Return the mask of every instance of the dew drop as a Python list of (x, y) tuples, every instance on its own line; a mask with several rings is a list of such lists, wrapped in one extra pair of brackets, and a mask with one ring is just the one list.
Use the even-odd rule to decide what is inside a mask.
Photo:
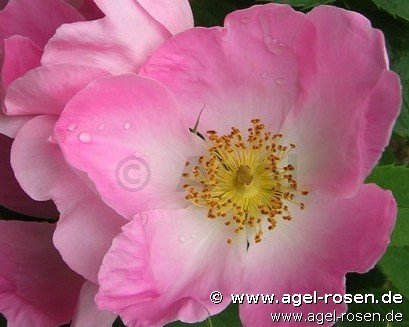
[(280, 77), (275, 80), (275, 81), (277, 85), (281, 86), (285, 84), (285, 78), (281, 77)]
[(266, 71), (264, 72), (260, 75), (262, 79), (266, 79), (268, 75), (268, 72)]
[(99, 130), (103, 130), (106, 126), (106, 124), (102, 123), (101, 123), (98, 128)]
[(179, 239), (180, 243), (185, 243), (186, 242), (186, 238), (182, 236), (180, 236)]
[(125, 122), (127, 123), (124, 123), (123, 127), (126, 131), (127, 130), (130, 128), (131, 124), (130, 122)]
[(266, 35), (264, 38), (264, 42), (267, 49), (271, 52), (276, 55), (280, 55), (286, 50), (287, 46), (286, 44), (282, 42), (278, 39), (273, 37), (270, 35)]
[(82, 132), (78, 135), (78, 140), (79, 138), (80, 142), (87, 144), (91, 142), (92, 140), (92, 138), (91, 134), (90, 134), (86, 132)]
[(69, 131), (75, 131), (78, 125), (77, 123), (73, 122), (69, 124), (67, 128)]
[(148, 157), (150, 155), (149, 152), (145, 152), (145, 156)]
[(54, 135), (50, 135), (49, 139), (48, 137), (48, 142), (55, 144), (57, 143), (56, 138), (55, 140)]

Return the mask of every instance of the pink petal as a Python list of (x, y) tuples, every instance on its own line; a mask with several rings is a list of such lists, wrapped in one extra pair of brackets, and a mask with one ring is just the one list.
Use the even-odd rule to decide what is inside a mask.
[(162, 326), (171, 321), (179, 319), (186, 322), (202, 321), (210, 314), (217, 314), (229, 304), (229, 298), (218, 305), (212, 304), (209, 299), (210, 292), (217, 290), (229, 295), (239, 282), (241, 278), (246, 248), (245, 237), (238, 238), (235, 246), (227, 245), (227, 238), (236, 236), (233, 230), (227, 227), (220, 221), (208, 219), (204, 210), (193, 207), (171, 211), (153, 211), (142, 214), (123, 227), (123, 233), (117, 237), (105, 258), (99, 274), (100, 289), (96, 299), (99, 308), (117, 311), (127, 326)]
[[(86, 173), (95, 184), (104, 201), (126, 218), (131, 218), (141, 210), (153, 208), (180, 208), (188, 205), (183, 195), (183, 189), (178, 188), (186, 161), (197, 153), (194, 138), (199, 139), (191, 133), (181, 117), (172, 95), (162, 86), (154, 80), (142, 78), (136, 75), (124, 75), (95, 81), (76, 96), (66, 107), (57, 124), (56, 137), (68, 162), (77, 169)], [(74, 123), (76, 130), (70, 128)]]
[(12, 139), (0, 134), (0, 205), (16, 212), (26, 215), (41, 218), (58, 218), (58, 212), (52, 202), (39, 202), (32, 199), (22, 190), (14, 175), (10, 162), (10, 152), (12, 143)]
[(14, 138), (17, 134), (21, 127), (31, 119), (34, 117), (30, 116), (19, 116), (11, 117), (4, 114), (2, 110), (0, 110), (0, 133), (12, 138)]
[(98, 7), (93, 0), (65, 0), (73, 6), (88, 20), (92, 20), (102, 18), (104, 15), (100, 9)]
[(98, 67), (109, 71), (114, 74), (118, 74), (126, 72), (137, 72), (141, 64), (145, 61), (147, 56), (171, 35), (168, 31), (148, 14), (140, 4), (132, 0), (99, 0), (98, 4), (107, 17), (95, 21), (83, 22), (61, 26), (47, 45), (42, 61), (43, 64), (51, 64), (66, 63)]
[(389, 139), (393, 124), (398, 114), (401, 98), (399, 80), (395, 74), (387, 70), (387, 62), (385, 58), (385, 41), (381, 32), (371, 27), (369, 21), (361, 15), (330, 6), (317, 7), (310, 12), (294, 43), (294, 50), (303, 68), (300, 75), (301, 95), (298, 102), (287, 119), (283, 132), (289, 141), (298, 145), (297, 162), (299, 170), (299, 183), (334, 194), (353, 195), (380, 156)]
[(5, 101), (6, 110), (8, 115), (19, 115), (50, 114), (59, 115), (62, 111), (66, 104), (71, 98), (88, 84), (96, 79), (110, 75), (105, 71), (98, 68), (74, 65), (62, 64), (58, 65), (51, 65), (38, 67), (30, 71), (22, 77), (14, 81), (7, 90)]
[(83, 17), (72, 7), (61, 0), (43, 0), (39, 1), (27, 0), (11, 0), (7, 5), (0, 13), (0, 38), (5, 39), (13, 35), (19, 35), (28, 37), (37, 45), (42, 48), (60, 25), (64, 23), (68, 23), (83, 20)]
[(291, 48), (295, 34), (299, 28), (304, 16), (287, 6), (272, 4), (273, 5), (256, 6), (246, 10), (234, 12), (226, 17), (225, 28), (195, 28), (173, 38), (167, 42), (151, 56), (141, 70), (141, 74), (159, 80), (173, 92), (181, 105), (190, 127), (194, 125), (200, 111), (204, 108), (199, 127), (199, 131), (216, 130), (222, 134), (234, 126), (246, 131), (252, 118), (260, 118), (273, 132), (279, 129), (286, 115), (291, 108), (298, 91), (298, 64)]
[(1, 238), (0, 243), (0, 301), (0, 311), (7, 318), (9, 326), (52, 327), (67, 323), (72, 319), (80, 290), (84, 280), (68, 268), (54, 247), (51, 240), (54, 229), (54, 225), (43, 223), (8, 221), (0, 221)]
[(383, 71), (376, 85), (367, 99), (367, 103), (365, 113), (364, 127), (361, 135), (362, 139), (361, 148), (364, 157), (363, 178), (367, 177), (380, 158), (382, 153), (389, 142), (394, 124), (402, 104), (401, 89), (401, 83), (398, 75), (389, 71)]
[(112, 239), (120, 230), (120, 226), (124, 223), (124, 219), (120, 217), (111, 209), (105, 205), (88, 185), (85, 177), (74, 172), (67, 164), (57, 144), (48, 141), (55, 124), (55, 118), (50, 116), (38, 116), (25, 125), (18, 134), (13, 144), (12, 153), (12, 163), (16, 176), (24, 190), (32, 197), (39, 200), (45, 200), (52, 199), (56, 204), (61, 214), (54, 236), (54, 243), (69, 266), (90, 281), (97, 282), (97, 274), (103, 257), (110, 246)]
[(142, 7), (159, 22), (163, 25), (174, 35), (190, 28), (194, 26), (193, 16), (191, 8), (188, 0), (138, 0)]
[(11, 82), (12, 82), (17, 78), (23, 75), (32, 68), (39, 66), (42, 53), (42, 50), (28, 38), (16, 35), (4, 40), (4, 59), (2, 67), (2, 82), (4, 87), (7, 88)]
[[(244, 278), (243, 293), (273, 293), (279, 296), (283, 294), (311, 294), (316, 290), (319, 295), (336, 293), (345, 294), (345, 273), (350, 272), (366, 272), (372, 268), (386, 250), (396, 217), (396, 204), (390, 191), (385, 191), (373, 184), (362, 186), (355, 197), (348, 199), (339, 199), (317, 194), (311, 194), (305, 210), (296, 214), (291, 222), (281, 221), (273, 232), (267, 231), (263, 240), (259, 245), (250, 245)], [(347, 309), (345, 305), (326, 304), (322, 301), (318, 304), (304, 304), (298, 308), (286, 304), (260, 305), (244, 305), (241, 309), (241, 317), (245, 325), (252, 326), (267, 325), (271, 321), (270, 312), (317, 312), (326, 313), (336, 309), (339, 315)], [(276, 326), (288, 326), (283, 323)]]
[(98, 286), (94, 284), (89, 282), (85, 282), (82, 288), (77, 307), (76, 313), (70, 326), (73, 327), (111, 327), (116, 318), (117, 317), (109, 312), (103, 311), (98, 310), (94, 301), (94, 298), (98, 290)]

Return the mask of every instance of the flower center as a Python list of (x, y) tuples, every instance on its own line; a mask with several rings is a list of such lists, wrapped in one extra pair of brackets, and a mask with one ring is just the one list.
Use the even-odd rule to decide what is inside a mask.
[[(263, 226), (267, 226), (270, 231), (276, 227), (278, 218), (289, 222), (292, 218), (289, 208), (289, 203), (296, 204), (301, 210), (305, 208), (304, 203), (297, 201), (297, 195), (308, 195), (307, 191), (299, 190), (293, 174), (294, 166), (290, 164), (284, 165), (283, 161), (296, 146), (292, 143), (287, 146), (279, 144), (283, 134), (273, 134), (265, 129), (265, 125), (261, 123), (259, 119), (252, 119), (246, 140), (239, 129), (232, 127), (229, 134), (219, 136), (216, 131), (207, 131), (208, 152), (204, 155), (199, 157), (195, 163), (186, 162), (186, 167), (191, 167), (190, 172), (184, 172), (182, 176), (187, 180), (183, 187), (186, 191), (186, 199), (199, 206), (207, 208), (207, 218), (212, 219), (224, 219), (225, 225), (234, 227), (236, 233), (249, 229), (255, 231), (253, 240), (257, 243), (261, 242), (263, 234)], [(228, 238), (227, 242), (231, 244), (232, 240)]]

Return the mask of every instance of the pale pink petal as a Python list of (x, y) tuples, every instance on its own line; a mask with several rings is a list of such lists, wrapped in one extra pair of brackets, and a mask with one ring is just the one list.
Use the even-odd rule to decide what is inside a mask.
[(321, 6), (313, 9), (306, 17), (306, 22), (302, 27), (294, 43), (294, 50), (303, 68), (300, 75), (301, 95), (298, 102), (287, 119), (283, 132), (287, 139), (298, 146), (296, 153), (299, 172), (298, 177), (301, 184), (335, 194), (353, 195), (370, 170), (379, 158), (390, 137), (392, 126), (398, 114), (401, 98), (399, 81), (395, 74), (387, 70), (387, 63), (385, 59), (385, 42), (381, 31), (371, 28), (369, 20), (359, 14), (328, 6)]
[(4, 40), (4, 56), (2, 68), (2, 85), (6, 88), (17, 78), (23, 75), (32, 68), (39, 66), (42, 53), (42, 50), (28, 38), (16, 35)]
[(70, 327), (111, 327), (116, 318), (116, 316), (111, 313), (106, 311), (102, 311), (98, 310), (95, 303), (94, 298), (98, 290), (98, 286), (90, 282), (85, 282), (82, 288), (81, 292), (77, 306), (76, 312)]
[[(61, 147), (68, 162), (77, 169), (86, 173), (95, 184), (104, 201), (126, 218), (131, 218), (141, 210), (157, 208), (181, 208), (187, 205), (180, 183), (186, 161), (197, 154), (195, 139), (201, 140), (190, 132), (183, 120), (172, 95), (165, 88), (155, 81), (134, 75), (124, 75), (115, 77), (101, 79), (91, 84), (76, 96), (67, 105), (57, 124), (55, 136)], [(76, 126), (75, 131), (70, 127)], [(200, 146), (204, 147), (203, 141)]]
[(115, 74), (127, 72), (137, 72), (141, 64), (145, 61), (147, 56), (169, 37), (170, 33), (166, 29), (147, 13), (140, 4), (132, 0), (101, 0), (97, 2), (107, 17), (98, 20), (65, 25), (58, 29), (56, 33), (47, 45), (42, 60), (43, 64), (67, 63), (99, 67)]
[(189, 126), (193, 127), (200, 112), (204, 107), (199, 126), (199, 131), (215, 130), (222, 134), (234, 126), (246, 131), (252, 118), (260, 118), (273, 132), (279, 129), (286, 115), (290, 110), (298, 92), (298, 75), (299, 67), (292, 50), (294, 37), (304, 18), (303, 14), (295, 11), (288, 6), (274, 4), (253, 7), (247, 10), (234, 12), (226, 17), (225, 28), (195, 28), (170, 39), (151, 56), (141, 70), (142, 75), (157, 79), (172, 91), (181, 105)]
[(365, 179), (369, 174), (380, 158), (382, 153), (389, 142), (394, 124), (402, 104), (401, 89), (401, 83), (398, 75), (389, 71), (383, 71), (375, 87), (368, 97), (366, 107), (364, 120), (361, 137), (362, 142), (361, 147), (364, 162), (363, 173)]
[(52, 202), (39, 202), (32, 199), (22, 190), (14, 175), (10, 162), (10, 152), (12, 143), (12, 139), (0, 134), (0, 205), (16, 212), (26, 215), (41, 218), (58, 218), (58, 212)]
[(120, 227), (125, 221), (110, 208), (106, 206), (86, 183), (86, 179), (76, 173), (67, 165), (57, 144), (50, 142), (49, 138), (53, 131), (55, 123), (55, 118), (50, 116), (38, 116), (25, 125), (18, 134), (13, 144), (12, 153), (12, 163), (16, 176), (24, 190), (32, 197), (39, 200), (45, 200), (52, 199), (56, 204), (61, 216), (54, 234), (54, 243), (69, 266), (90, 281), (97, 282), (97, 273), (103, 257), (108, 249), (114, 236), (120, 231)]
[[(221, 220), (211, 220), (206, 217), (206, 212), (196, 207), (188, 207), (187, 209), (144, 212), (123, 228), (123, 233), (118, 236), (104, 259), (99, 275), (100, 289), (96, 299), (99, 308), (110, 310), (118, 313), (128, 327), (162, 326), (171, 321), (180, 320), (187, 322), (200, 321), (223, 310), (229, 303), (229, 298), (217, 305), (211, 303), (209, 298), (211, 291), (218, 290), (227, 295), (240, 283), (246, 250), (246, 241), (243, 235), (237, 237), (232, 229), (225, 226)], [(234, 238), (236, 242), (234, 246), (227, 244), (227, 238)]]
[(1, 236), (0, 241), (0, 312), (7, 318), (9, 326), (54, 327), (69, 322), (73, 316), (76, 304), (83, 282), (82, 278), (70, 270), (62, 260), (57, 250), (53, 247), (52, 236), (55, 226), (47, 223), (22, 222), (14, 221), (0, 221)]
[(34, 117), (32, 116), (15, 116), (13, 117), (5, 115), (1, 109), (0, 111), (0, 133), (5, 135), (11, 138), (14, 138), (17, 134), (21, 127), (31, 119)]
[[(319, 296), (326, 294), (345, 294), (345, 273), (350, 272), (364, 273), (371, 269), (386, 250), (396, 217), (396, 204), (390, 191), (383, 190), (373, 184), (362, 186), (355, 197), (348, 199), (339, 199), (317, 194), (311, 194), (304, 211), (295, 213), (292, 221), (281, 221), (273, 231), (265, 231), (263, 240), (260, 244), (250, 245), (244, 278), (243, 293), (273, 293), (280, 297), (283, 293), (292, 294), (312, 294), (316, 290)], [(264, 326), (271, 322), (270, 312), (317, 312), (326, 313), (336, 309), (339, 315), (347, 309), (345, 305), (326, 304), (322, 301), (317, 304), (304, 304), (297, 308), (286, 304), (244, 305), (241, 309), (241, 318), (246, 326)], [(276, 326), (288, 326), (283, 323)]]
[(93, 0), (65, 0), (77, 9), (87, 20), (91, 20), (101, 18), (104, 16), (102, 12), (98, 7)]
[(27, 0), (11, 0), (7, 5), (0, 13), (0, 37), (4, 39), (14, 35), (19, 35), (28, 37), (37, 45), (42, 48), (60, 25), (64, 23), (68, 23), (83, 20), (83, 17), (71, 6), (61, 0), (43, 0), (39, 1)]
[(163, 25), (174, 35), (190, 28), (194, 26), (193, 16), (191, 8), (188, 0), (137, 0), (147, 12), (155, 18), (159, 22)]
[(59, 115), (62, 111), (68, 101), (88, 84), (96, 79), (109, 75), (109, 73), (101, 69), (92, 67), (64, 64), (57, 65), (48, 65), (35, 68), (13, 82), (9, 87), (6, 93), (5, 102), (6, 111), (8, 115), (23, 115), (48, 114)]

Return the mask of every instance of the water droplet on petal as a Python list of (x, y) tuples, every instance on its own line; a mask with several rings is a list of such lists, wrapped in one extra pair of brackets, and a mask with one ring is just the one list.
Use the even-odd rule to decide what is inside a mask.
[(287, 46), (286, 44), (282, 42), (278, 39), (273, 37), (270, 35), (266, 35), (264, 38), (264, 42), (267, 49), (271, 52), (276, 55), (280, 55), (286, 50)]
[(56, 139), (55, 139), (54, 135), (50, 135), (49, 139), (48, 137), (48, 142), (55, 144), (57, 143)]
[(102, 123), (101, 123), (98, 128), (99, 130), (103, 130), (106, 126), (106, 124)]
[(131, 124), (130, 122), (126, 122), (125, 124), (124, 122), (123, 128), (127, 130), (130, 128)]
[(280, 77), (275, 80), (275, 81), (277, 85), (281, 86), (285, 84), (285, 78), (281, 77)]
[(247, 18), (243, 18), (239, 21), (243, 24), (248, 24), (250, 21), (251, 20)]
[(78, 125), (77, 123), (73, 122), (69, 124), (67, 128), (69, 131), (75, 131)]
[(90, 134), (86, 132), (82, 132), (78, 135), (78, 140), (79, 138), (80, 142), (87, 144), (91, 142), (92, 140), (92, 138), (91, 134)]
[(182, 236), (181, 237), (180, 235), (179, 240), (181, 243), (185, 243), (186, 242), (186, 238)]
[(268, 75), (268, 72), (266, 71), (264, 72), (260, 75), (262, 79), (266, 79)]
[(149, 152), (146, 152), (145, 155), (147, 157), (150, 155)]

